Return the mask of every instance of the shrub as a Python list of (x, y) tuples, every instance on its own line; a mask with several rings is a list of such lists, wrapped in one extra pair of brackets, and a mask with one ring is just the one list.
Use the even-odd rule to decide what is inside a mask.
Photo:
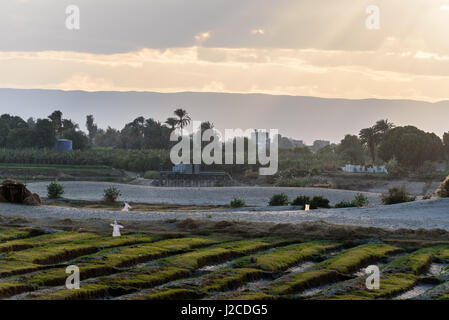
[(367, 197), (360, 193), (355, 195), (354, 200), (350, 201), (352, 202), (346, 201), (342, 201), (336, 204), (335, 207), (336, 208), (342, 208), (359, 207), (363, 207), (367, 205), (368, 204), (368, 200)]
[(354, 200), (351, 202), (357, 207), (362, 207), (367, 206), (369, 202), (367, 197), (364, 195), (360, 193), (358, 193), (357, 195), (356, 193)]
[(381, 196), (381, 200), (383, 204), (388, 205), (401, 203), (415, 201), (416, 197), (413, 196), (407, 193), (405, 187), (392, 187), (394, 188), (390, 188), (388, 193), (386, 194), (382, 194)]
[(64, 193), (64, 187), (61, 185), (55, 182), (51, 182), (47, 187), (47, 194), (48, 198), (53, 199), (60, 198)]
[(445, 198), (449, 197), (449, 175), (441, 184), (438, 190), (437, 191), (438, 196), (444, 198)]
[(316, 196), (311, 199), (310, 207), (311, 209), (326, 208), (330, 208), (329, 200), (321, 196)]
[(232, 200), (231, 200), (230, 204), (231, 208), (237, 208), (244, 207), (246, 205), (244, 200), (243, 200), (239, 198), (236, 197)]
[(305, 196), (298, 196), (292, 201), (291, 205), (296, 206), (300, 206), (304, 208), (306, 204), (310, 204), (311, 201), (309, 197)]
[(104, 190), (104, 201), (110, 203), (112, 203), (116, 201), (119, 196), (121, 196), (121, 192), (116, 188), (114, 187), (110, 187)]
[(387, 162), (386, 167), (389, 176), (394, 177), (403, 177), (407, 176), (407, 170), (400, 166), (396, 158), (392, 158), (391, 160)]
[(269, 201), (269, 206), (285, 206), (289, 204), (289, 201), (288, 196), (283, 193), (279, 194), (277, 194), (272, 196)]
[(355, 201), (348, 202), (350, 201), (342, 201), (338, 203), (335, 206), (335, 208), (345, 208), (356, 207), (355, 203), (353, 202)]
[(146, 179), (157, 179), (161, 176), (160, 175), (158, 171), (150, 170), (145, 172), (144, 177)]

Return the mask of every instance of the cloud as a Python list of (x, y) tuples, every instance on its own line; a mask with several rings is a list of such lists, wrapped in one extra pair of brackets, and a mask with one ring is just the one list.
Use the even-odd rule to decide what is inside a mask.
[(181, 91), (259, 93), (315, 96), (333, 98), (388, 98), (415, 99), (433, 101), (448, 99), (447, 87), (449, 86), (449, 58), (432, 52), (402, 51), (395, 47), (387, 46), (376, 51), (360, 51), (354, 52), (305, 49), (209, 48), (195, 46), (183, 48), (172, 48), (164, 50), (146, 49), (125, 53), (111, 55), (60, 51), (26, 52), (0, 52), (0, 64), (2, 68), (0, 75), (0, 87), (100, 91), (140, 91), (177, 92)]

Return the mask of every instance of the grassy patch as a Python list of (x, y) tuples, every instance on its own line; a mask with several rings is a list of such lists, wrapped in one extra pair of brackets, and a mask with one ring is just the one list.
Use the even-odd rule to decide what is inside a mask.
[(13, 281), (11, 282), (0, 282), (0, 298), (3, 298), (15, 295), (29, 291), (33, 288), (25, 284), (19, 282)]
[(47, 293), (33, 298), (33, 300), (82, 300), (95, 299), (101, 297), (108, 296), (111, 290), (108, 286), (104, 285), (94, 284), (84, 284), (80, 289), (76, 290), (65, 289)]
[(326, 297), (327, 300), (365, 300), (386, 298), (390, 298), (396, 295), (406, 291), (412, 288), (418, 283), (419, 277), (412, 274), (402, 273), (397, 273), (384, 276), (380, 279), (380, 288), (375, 290), (370, 290), (366, 289), (364, 281), (360, 281), (358, 289), (354, 289), (347, 293), (339, 294)]
[(210, 263), (217, 263), (221, 261), (253, 252), (257, 250), (262, 250), (270, 247), (280, 240), (268, 239), (255, 239), (253, 240), (244, 240), (227, 243), (189, 253), (183, 254), (165, 259), (164, 262), (168, 264), (190, 269), (196, 269), (201, 267)]
[(402, 249), (386, 244), (367, 244), (346, 250), (334, 257), (324, 261), (317, 265), (317, 268), (332, 270), (342, 273), (348, 274), (358, 269), (365, 264), (383, 259), (388, 255), (400, 252)]
[(1, 242), (18, 239), (30, 237), (38, 231), (30, 231), (14, 229), (6, 228), (1, 228), (0, 231), (0, 242)]
[(280, 281), (271, 286), (267, 291), (278, 295), (285, 295), (290, 294), (301, 291), (318, 286), (322, 284), (344, 279), (344, 277), (338, 273), (334, 271), (330, 270), (313, 270), (310, 271), (299, 273), (288, 277), (288, 280), (284, 281)]
[(111, 267), (118, 268), (126, 267), (154, 259), (161, 258), (168, 255), (190, 250), (191, 249), (209, 245), (216, 243), (215, 240), (204, 238), (192, 237), (190, 238), (181, 238), (164, 240), (148, 244), (139, 245), (123, 248), (119, 248), (112, 250), (105, 250), (92, 255), (81, 258), (79, 262), (103, 264)]
[(45, 246), (4, 254), (0, 259), (0, 276), (7, 276), (21, 274), (36, 271), (43, 269), (42, 265), (54, 264), (73, 259), (80, 256), (97, 252), (104, 248), (108, 248), (120, 246), (131, 245), (137, 243), (153, 241), (159, 237), (135, 235), (129, 235), (117, 238), (105, 237), (99, 237), (95, 239), (81, 240), (57, 245)]
[(280, 272), (285, 270), (294, 265), (304, 261), (311, 260), (315, 257), (329, 250), (335, 249), (341, 246), (340, 244), (323, 241), (314, 241), (305, 243), (295, 244), (284, 247), (273, 249), (272, 251), (258, 254), (249, 257), (241, 258), (235, 265), (256, 268), (271, 272)]
[(85, 240), (90, 239), (101, 238), (98, 235), (91, 233), (63, 232), (59, 232), (57, 233), (47, 234), (30, 238), (8, 241), (0, 243), (0, 252), (17, 251), (46, 245), (68, 243), (68, 242)]

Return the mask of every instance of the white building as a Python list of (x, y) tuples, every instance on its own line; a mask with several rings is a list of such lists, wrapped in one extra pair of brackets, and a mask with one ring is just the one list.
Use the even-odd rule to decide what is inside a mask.
[(343, 172), (358, 173), (373, 173), (377, 174), (379, 173), (388, 174), (388, 172), (385, 166), (372, 166), (368, 167), (360, 165), (354, 165), (348, 164), (344, 167), (342, 167)]

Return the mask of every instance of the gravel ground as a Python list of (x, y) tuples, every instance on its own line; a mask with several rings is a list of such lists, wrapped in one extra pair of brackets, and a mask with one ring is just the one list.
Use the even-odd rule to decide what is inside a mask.
[(389, 206), (379, 206), (367, 208), (361, 208), (317, 210), (307, 212), (303, 211), (286, 210), (286, 208), (260, 208), (256, 210), (222, 210), (194, 212), (123, 212), (100, 210), (90, 210), (44, 206), (38, 207), (32, 207), (8, 204), (0, 204), (0, 214), (38, 218), (79, 219), (116, 219), (126, 226), (126, 221), (151, 221), (171, 219), (184, 219), (188, 218), (220, 221), (224, 220), (285, 223), (298, 223), (306, 221), (316, 221), (323, 220), (331, 223), (389, 228), (401, 228), (416, 229), (420, 228), (431, 229), (436, 228), (449, 230), (449, 199), (434, 199), (436, 200), (421, 201)]
[[(222, 205), (229, 204), (230, 200), (236, 197), (244, 199), (247, 205), (254, 206), (266, 206), (269, 199), (272, 195), (283, 192), (288, 195), (290, 199), (294, 199), (297, 195), (303, 195), (310, 196), (321, 195), (329, 199), (332, 205), (343, 200), (350, 201), (354, 199), (354, 195), (358, 193), (354, 191), (310, 188), (290, 188), (268, 187), (245, 187), (193, 188), (166, 188), (136, 185), (119, 184), (98, 182), (60, 182), (64, 186), (65, 192), (64, 197), (69, 199), (86, 200), (102, 200), (104, 189), (114, 185), (121, 191), (122, 195), (119, 200), (131, 202), (139, 202), (155, 204), (205, 205)], [(30, 183), (26, 186), (32, 191), (39, 194), (41, 197), (45, 197), (47, 193), (46, 187), (49, 182), (41, 182), (37, 183)], [(371, 205), (380, 204), (379, 193), (365, 193)]]

